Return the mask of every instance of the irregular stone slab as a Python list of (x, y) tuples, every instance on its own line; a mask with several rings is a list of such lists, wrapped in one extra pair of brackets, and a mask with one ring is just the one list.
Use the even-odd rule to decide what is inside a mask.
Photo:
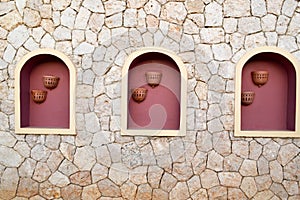
[(58, 171), (57, 171), (51, 175), (49, 179), (50, 183), (51, 183), (56, 186), (61, 187), (63, 187), (69, 184), (70, 183), (69, 178), (60, 172)]
[(192, 194), (199, 190), (201, 187), (200, 177), (197, 175), (195, 175), (187, 181), (188, 189), (189, 187), (190, 194)]
[(108, 0), (110, 1), (106, 1), (104, 4), (106, 16), (110, 16), (115, 14), (118, 13), (119, 13), (125, 10), (126, 6), (126, 2), (125, 1), (113, 0)]
[(0, 135), (0, 145), (3, 145), (9, 147), (13, 147), (17, 141), (15, 137), (13, 137), (13, 135), (11, 133), (7, 132), (2, 132), (1, 130)]
[(160, 189), (154, 189), (152, 193), (152, 200), (158, 200), (165, 199), (169, 199), (169, 197), (168, 193)]
[(245, 193), (248, 198), (249, 198), (253, 197), (256, 193), (257, 192), (257, 188), (255, 182), (254, 177), (244, 177), (243, 179), (240, 187), (244, 193)]
[(87, 186), (83, 188), (82, 193), (82, 194), (81, 198), (84, 199), (91, 199), (89, 200), (97, 199), (102, 196), (101, 195), (101, 194), (96, 184), (92, 184), (92, 185)]
[(91, 175), (89, 171), (80, 171), (78, 172), (77, 172), (71, 175), (70, 178), (71, 183), (82, 186), (86, 186), (90, 184), (91, 184), (92, 180), (91, 182)]
[(30, 178), (21, 178), (19, 182), (18, 187), (17, 195), (24, 197), (28, 197), (28, 198), (38, 194), (39, 187), (37, 182), (33, 180)]
[(184, 162), (182, 163), (174, 163), (173, 166), (173, 170), (172, 174), (176, 177), (178, 181), (186, 181), (192, 177), (193, 173), (192, 169), (191, 164)]
[(37, 164), (32, 178), (37, 181), (40, 182), (42, 182), (46, 180), (50, 177), (51, 173), (51, 172), (47, 164), (46, 163), (38, 162)]
[(168, 192), (170, 192), (172, 188), (176, 185), (177, 181), (177, 179), (172, 175), (168, 173), (164, 173), (164, 174), (161, 180), (160, 187), (161, 188), (165, 191)]
[(250, 1), (238, 0), (225, 0), (223, 6), (224, 12), (224, 16), (227, 17), (242, 17), (249, 16), (250, 14)]
[(169, 194), (171, 200), (172, 199), (188, 199), (189, 195), (189, 192), (188, 187), (186, 183), (187, 182), (178, 182), (175, 187), (171, 190)]
[(0, 164), (7, 167), (18, 167), (23, 162), (24, 158), (22, 158), (18, 152), (8, 147), (4, 146), (0, 146)]
[(50, 170), (53, 172), (56, 170), (57, 170), (57, 169), (61, 163), (63, 161), (64, 157), (60, 151), (58, 150), (54, 151), (53, 150), (47, 161), (47, 164)]
[(67, 186), (62, 188), (61, 191), (61, 195), (64, 200), (68, 200), (81, 199), (82, 189), (83, 188), (77, 185), (76, 185), (71, 184)]
[(35, 10), (27, 8), (25, 8), (24, 13), (24, 20), (23, 20), (25, 24), (29, 27), (36, 27), (40, 25), (41, 21), (41, 16), (39, 12)]
[(47, 199), (56, 199), (60, 197), (61, 197), (60, 190), (60, 188), (56, 186), (55, 186), (48, 181), (44, 181), (46, 182), (41, 183), (39, 187), (39, 194), (43, 197)]
[(255, 160), (253, 160), (245, 159), (243, 162), (239, 171), (242, 174), (240, 175), (247, 176), (254, 176), (258, 175), (257, 165)]
[(51, 3), (54, 11), (55, 10), (64, 10), (70, 5), (71, 1), (72, 0), (52, 0)]
[(148, 182), (152, 188), (158, 188), (164, 171), (160, 167), (156, 166), (149, 166), (148, 170), (147, 177)]
[(217, 173), (209, 169), (206, 169), (205, 171), (200, 174), (201, 183), (203, 188), (208, 189), (213, 187), (219, 185), (219, 180), (217, 176)]
[(19, 11), (15, 10), (5, 15), (0, 17), (0, 21), (1, 27), (9, 31), (10, 31), (16, 27), (20, 24), (22, 23), (22, 18), (18, 12)]
[(119, 187), (111, 181), (109, 179), (105, 179), (100, 181), (99, 180), (98, 184), (97, 184), (100, 191), (103, 196), (112, 197), (119, 197), (121, 196), (121, 192)]
[(269, 164), (270, 169), (270, 173), (271, 177), (274, 182), (281, 183), (283, 180), (283, 169), (279, 162), (276, 160), (272, 161)]
[(121, 185), (127, 180), (129, 176), (128, 169), (123, 163), (113, 163), (110, 168), (108, 176), (113, 182), (120, 186)]
[(134, 199), (139, 200), (151, 200), (152, 196), (152, 188), (148, 185), (150, 184), (141, 184), (143, 185), (139, 185), (137, 191), (136, 198)]
[(235, 199), (242, 200), (246, 200), (248, 199), (245, 195), (240, 189), (236, 188), (228, 188), (228, 199)]
[(0, 186), (0, 190), (1, 198), (6, 199), (11, 199), (15, 197), (17, 190), (19, 179), (18, 172), (16, 168), (6, 168), (6, 169), (1, 176)]
[(218, 186), (208, 189), (208, 195), (209, 199), (214, 199), (225, 200), (229, 199), (227, 197), (227, 188), (222, 186)]
[(235, 172), (220, 172), (219, 174), (218, 172), (219, 181), (220, 179), (220, 184), (227, 187), (234, 187), (238, 188), (239, 187), (241, 183), (242, 177), (239, 173)]
[(270, 175), (260, 175), (262, 176), (257, 176), (256, 175), (255, 180), (257, 187), (258, 191), (261, 191), (269, 189), (272, 183), (272, 179), (271, 179)]
[(125, 183), (120, 187), (121, 191), (122, 197), (126, 199), (135, 199), (136, 194), (137, 190), (137, 186), (131, 182), (129, 181), (128, 181)]
[(8, 42), (14, 46), (17, 50), (21, 45), (23, 45), (25, 42), (29, 37), (29, 32), (26, 26), (24, 25), (20, 25), (22, 26), (19, 26), (9, 33), (7, 37)]
[(96, 1), (96, 2), (92, 0), (84, 0), (82, 4), (84, 6), (90, 10), (91, 12), (100, 13), (104, 13), (105, 11), (103, 6), (102, 1)]
[(210, 2), (205, 8), (204, 15), (206, 20), (205, 21), (205, 26), (221, 26), (223, 23), (223, 17), (222, 6), (216, 2)]
[(297, 156), (300, 151), (300, 149), (293, 144), (286, 144), (288, 145), (281, 146), (281, 147), (278, 153), (278, 157), (277, 159), (279, 163), (283, 166), (284, 166), (289, 162), (296, 156)]
[(129, 142), (131, 143), (124, 144), (121, 149), (122, 157), (121, 156), (122, 161), (127, 167), (131, 169), (142, 165), (142, 156), (140, 150), (140, 149), (136, 144), (135, 142)]
[(141, 166), (134, 168), (135, 169), (129, 171), (129, 180), (134, 184), (139, 185), (148, 183), (147, 178), (147, 171), (148, 167), (146, 166)]
[(167, 21), (172, 22), (178, 24), (182, 24), (187, 14), (187, 11), (183, 3), (181, 2), (168, 2), (162, 7), (161, 16), (161, 17)]
[(96, 162), (96, 157), (95, 152), (93, 148), (89, 146), (83, 146), (85, 147), (78, 148), (74, 156), (74, 164), (81, 170), (91, 170), (91, 169), (94, 165)]
[(96, 163), (94, 167), (93, 167), (91, 172), (92, 178), (92, 182), (95, 183), (106, 178), (108, 175), (108, 168), (104, 166), (99, 164), (100, 163)]

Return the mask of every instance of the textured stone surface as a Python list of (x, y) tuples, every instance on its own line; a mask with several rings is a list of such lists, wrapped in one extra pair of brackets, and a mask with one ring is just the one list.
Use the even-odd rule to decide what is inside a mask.
[[(3, 0), (0, 5), (0, 199), (146, 199), (290, 199), (299, 199), (300, 163), (300, 140), (295, 138), (242, 138), (234, 136), (235, 89), (236, 65), (243, 55), (254, 48), (267, 45), (276, 46), (293, 54), (297, 59), (300, 55), (299, 50), (300, 11), (299, 2), (294, 0), (185, 0), (168, 1), (164, 0), (110, 0), (104, 1), (82, 0), (39, 0), (31, 1), (19, 0), (13, 1)], [(128, 56), (140, 48), (149, 46), (162, 47), (177, 54), (182, 60), (187, 71), (187, 132), (185, 137), (146, 137), (121, 135), (121, 112), (122, 70)], [(39, 48), (49, 48), (57, 50), (68, 56), (76, 68), (76, 135), (15, 135), (15, 109), (14, 95), (15, 67), (24, 55)]]

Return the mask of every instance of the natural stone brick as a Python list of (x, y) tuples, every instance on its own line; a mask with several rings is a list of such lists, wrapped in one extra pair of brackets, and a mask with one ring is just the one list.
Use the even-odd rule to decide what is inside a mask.
[(85, 199), (99, 199), (97, 198), (101, 197), (101, 193), (100, 193), (98, 188), (96, 184), (91, 184), (93, 185), (89, 185), (85, 187), (83, 187), (82, 193), (82, 197), (80, 198)]
[(228, 199), (227, 194), (227, 188), (222, 186), (218, 186), (208, 189), (208, 195), (209, 199), (217, 199), (224, 200)]
[(80, 186), (71, 184), (67, 186), (62, 188), (61, 191), (61, 195), (63, 199), (69, 200), (80, 199), (81, 197), (82, 192), (82, 188)]
[[(23, 161), (24, 160), (20, 154), (14, 150), (8, 147), (4, 146), (0, 146), (0, 164), (5, 166), (8, 167), (19, 167)], [(7, 156), (8, 155), (10, 156)]]
[(217, 173), (209, 169), (206, 169), (205, 171), (200, 174), (200, 178), (202, 186), (204, 187), (202, 188), (208, 189), (213, 187), (219, 185), (219, 180), (217, 176)]
[(136, 195), (137, 190), (137, 186), (131, 182), (129, 181), (128, 181), (125, 183), (120, 187), (121, 191), (122, 197), (126, 199), (134, 199)]
[(161, 181), (164, 170), (159, 167), (154, 165), (155, 166), (150, 166), (148, 167), (147, 180), (151, 187), (154, 188), (158, 188)]
[(38, 184), (38, 183), (30, 178), (21, 178), (19, 181), (17, 193), (18, 196), (29, 197), (27, 198), (34, 196), (38, 194), (38, 189), (39, 191)]
[(178, 182), (174, 188), (170, 191), (169, 195), (170, 199), (187, 199), (189, 197), (189, 193), (187, 184), (184, 182)]
[(254, 160), (245, 159), (242, 164), (239, 171), (242, 174), (240, 175), (247, 176), (254, 176), (258, 175), (257, 166), (256, 161)]
[(0, 189), (1, 198), (6, 199), (11, 199), (15, 197), (17, 191), (19, 179), (18, 172), (16, 168), (6, 168), (2, 174), (1, 176)]
[(262, 176), (257, 176), (256, 175), (255, 180), (257, 187), (258, 191), (268, 190), (270, 187), (272, 183), (272, 179), (271, 179), (270, 175), (260, 175)]
[(241, 1), (231, 0), (225, 0), (224, 3), (223, 7), (224, 11), (224, 16), (227, 17), (242, 17), (249, 16), (250, 14), (250, 1), (246, 1), (240, 0)]
[(121, 196), (121, 192), (120, 188), (111, 181), (109, 179), (105, 179), (100, 181), (99, 181), (97, 185), (98, 185), (99, 190), (103, 196), (112, 197), (119, 197)]
[(77, 172), (71, 175), (70, 178), (71, 183), (81, 186), (86, 186), (91, 184), (91, 175), (89, 171), (81, 171)]
[(247, 177), (243, 178), (243, 179), (240, 187), (244, 193), (245, 193), (248, 198), (250, 198), (254, 196), (257, 192), (257, 189), (254, 178), (252, 177)]
[(161, 14), (162, 18), (168, 21), (175, 23), (182, 24), (187, 14), (187, 11), (183, 3), (181, 2), (167, 2), (162, 8)]
[(218, 172), (219, 181), (220, 179), (220, 184), (226, 187), (234, 187), (238, 188), (239, 187), (241, 183), (242, 177), (238, 172), (220, 172), (219, 174)]
[(283, 179), (283, 171), (282, 167), (278, 161), (276, 160), (269, 162), (270, 172), (270, 174), (273, 181), (276, 182), (281, 183)]
[(164, 173), (161, 179), (160, 185), (160, 189), (161, 187), (164, 191), (169, 192), (170, 192), (175, 185), (176, 185), (177, 181), (177, 179), (172, 175), (168, 173)]

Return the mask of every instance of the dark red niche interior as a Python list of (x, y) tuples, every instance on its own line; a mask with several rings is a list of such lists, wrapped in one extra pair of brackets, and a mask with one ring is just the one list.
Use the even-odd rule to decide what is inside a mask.
[[(63, 61), (55, 56), (51, 55), (38, 55), (28, 60), (22, 68), (20, 76), (20, 92), (21, 114), (21, 124), (20, 122), (22, 128), (28, 127), (39, 128), (69, 128), (69, 112), (70, 108), (69, 106), (70, 102), (69, 91), (69, 72), (68, 68)], [(42, 79), (43, 75), (54, 75), (60, 78), (58, 85), (55, 89), (49, 90), (44, 87)], [(40, 89), (48, 91), (47, 98), (44, 103), (38, 104), (33, 101), (30, 92), (33, 89)]]
[[(282, 131), (286, 130), (295, 131), (296, 98), (296, 73), (294, 67), (291, 62), (281, 55), (274, 53), (261, 53), (252, 57), (244, 66), (242, 72), (242, 92), (251, 90), (255, 92), (255, 97), (253, 103), (247, 106), (241, 106), (241, 130), (275, 130)], [(251, 72), (257, 70), (267, 70), (269, 73), (269, 78), (267, 83), (260, 87), (256, 86), (252, 81)]]
[[(179, 69), (175, 62), (169, 57), (160, 53), (147, 53), (138, 57), (131, 63), (128, 74), (128, 121), (127, 123), (128, 129), (141, 129), (164, 130), (179, 130), (180, 126), (180, 93), (181, 77)], [(162, 78), (160, 84), (152, 89), (147, 83), (145, 73), (149, 71), (158, 71), (162, 73)], [(147, 95), (145, 100), (139, 103), (134, 101), (131, 96), (131, 90), (138, 87), (143, 87), (148, 89)]]

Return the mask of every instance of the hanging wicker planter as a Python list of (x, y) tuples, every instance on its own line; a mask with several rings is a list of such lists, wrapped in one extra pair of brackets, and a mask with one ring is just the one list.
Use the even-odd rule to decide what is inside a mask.
[(32, 98), (35, 103), (40, 104), (44, 102), (46, 100), (47, 96), (47, 91), (41, 90), (31, 90), (31, 94)]
[(268, 71), (252, 71), (251, 73), (253, 82), (259, 87), (260, 87), (265, 84), (267, 83), (269, 75)]
[(150, 72), (146, 72), (146, 79), (148, 84), (153, 88), (159, 85), (161, 80), (162, 74), (161, 72), (149, 71)]
[(51, 90), (57, 87), (58, 83), (60, 78), (56, 76), (46, 75), (44, 76), (43, 77), (43, 81), (44, 87)]
[(252, 104), (254, 100), (255, 94), (253, 91), (244, 91), (246, 92), (242, 92), (241, 96), (241, 100), (243, 105), (248, 105)]
[(139, 103), (145, 100), (147, 93), (148, 90), (145, 88), (135, 88), (134, 90), (133, 88), (132, 95), (133, 100)]

